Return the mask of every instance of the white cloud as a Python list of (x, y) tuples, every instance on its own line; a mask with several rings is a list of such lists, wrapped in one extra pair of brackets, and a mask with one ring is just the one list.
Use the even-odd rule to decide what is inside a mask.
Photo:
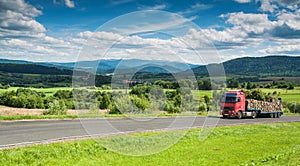
[(42, 12), (34, 7), (26, 3), (22, 0), (16, 1), (11, 1), (1, 0), (0, 3), (1, 8), (0, 13), (0, 31), (7, 34), (12, 35), (21, 31), (31, 32), (32, 34), (43, 33), (46, 31), (45, 27), (36, 21), (34, 18), (42, 14)]
[(290, 9), (291, 10), (295, 10), (299, 9), (300, 3), (300, 1), (298, 0), (255, 0), (261, 4), (260, 9), (261, 10), (266, 12), (270, 12), (272, 13), (276, 11), (280, 10), (280, 8)]
[(191, 6), (191, 7), (186, 10), (178, 12), (179, 15), (185, 15), (194, 14), (199, 11), (201, 10), (205, 10), (209, 9), (213, 7), (213, 5), (209, 4), (195, 3), (195, 4)]
[(135, 0), (111, 0), (111, 4), (114, 5), (119, 5), (128, 3), (133, 1)]
[(275, 22), (270, 21), (267, 14), (248, 14), (241, 12), (237, 12), (239, 13), (232, 13), (224, 15), (221, 15), (221, 17), (226, 18), (228, 18), (226, 22), (239, 27), (244, 31), (248, 33), (260, 34), (264, 33), (272, 28), (275, 24)]
[(24, 2), (24, 0), (18, 0), (14, 1), (10, 0), (0, 0), (1, 12), (2, 13), (4, 11), (13, 11), (17, 13), (20, 13), (25, 16), (30, 17), (35, 17), (41, 15), (42, 13), (41, 11), (31, 5)]
[(267, 48), (259, 50), (259, 53), (267, 55), (270, 54), (295, 54), (299, 55), (300, 53), (300, 49), (299, 44), (289, 44), (287, 45), (283, 45), (267, 47)]
[(293, 13), (291, 12), (284, 12), (280, 14), (277, 16), (278, 20), (278, 25), (280, 25), (280, 26), (284, 24), (285, 24), (292, 28), (292, 29), (299, 30), (300, 30), (300, 9), (297, 10), (297, 11)]
[(144, 18), (148, 16), (144, 16), (144, 13), (139, 13), (133, 16), (135, 17), (131, 19), (127, 18), (128, 21), (123, 23), (124, 22), (116, 22), (116, 26), (111, 26), (110, 28), (116, 33), (121, 34), (125, 34), (138, 33), (150, 31), (157, 31), (170, 29), (175, 28), (180, 28), (181, 26), (185, 26), (185, 24), (189, 24), (192, 21), (197, 18), (196, 16), (188, 18), (181, 17), (177, 15), (171, 15), (158, 12), (157, 15), (152, 15), (149, 17), (154, 17), (146, 20)]
[(275, 11), (278, 7), (278, 6), (273, 3), (272, 0), (259, 0), (261, 4), (260, 8), (262, 11), (271, 12), (271, 13)]
[(162, 10), (167, 8), (167, 5), (163, 4), (159, 4), (161, 5), (149, 6), (143, 6), (137, 8), (140, 10)]
[(75, 5), (74, 1), (70, 0), (65, 0), (65, 5), (70, 8), (74, 8), (75, 6)]
[(248, 3), (252, 1), (253, 0), (233, 0), (239, 3)]

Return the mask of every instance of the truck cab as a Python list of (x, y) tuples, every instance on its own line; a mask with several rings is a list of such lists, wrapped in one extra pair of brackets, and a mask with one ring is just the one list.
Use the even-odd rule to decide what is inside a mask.
[(231, 90), (223, 94), (220, 104), (221, 108), (221, 114), (222, 114), (224, 118), (229, 117), (235, 117), (242, 118), (243, 116), (243, 111), (244, 113), (247, 108), (246, 107), (246, 92), (243, 90)]

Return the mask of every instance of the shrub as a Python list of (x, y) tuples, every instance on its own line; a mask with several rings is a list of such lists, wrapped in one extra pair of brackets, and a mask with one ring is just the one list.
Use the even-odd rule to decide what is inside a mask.
[(49, 109), (44, 111), (43, 114), (44, 115), (65, 115), (67, 112), (65, 104), (63, 100), (53, 100), (53, 102), (49, 103)]
[(167, 111), (169, 113), (180, 113), (181, 111), (180, 112), (180, 107), (176, 106), (175, 106), (173, 101), (167, 101), (165, 107), (165, 111)]
[(207, 111), (207, 105), (205, 103), (201, 102), (200, 102), (198, 110), (199, 112), (203, 112)]
[(300, 113), (300, 103), (294, 102), (289, 103), (287, 104), (287, 108), (289, 109), (291, 113)]
[(129, 97), (125, 95), (117, 95), (119, 96), (115, 96), (112, 98), (113, 102), (111, 109), (109, 113), (112, 114), (117, 113), (115, 114), (120, 113), (125, 113), (134, 112), (135, 108), (134, 107), (133, 100)]

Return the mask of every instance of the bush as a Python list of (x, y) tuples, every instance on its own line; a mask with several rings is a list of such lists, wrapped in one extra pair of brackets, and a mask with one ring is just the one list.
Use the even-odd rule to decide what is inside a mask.
[(180, 107), (174, 105), (174, 102), (170, 101), (167, 101), (165, 107), (165, 111), (167, 111), (169, 113), (180, 113), (181, 111), (180, 112)]
[(134, 104), (135, 108), (138, 108), (133, 112), (140, 113), (145, 113), (145, 110), (149, 108), (150, 107), (150, 103), (146, 97), (144, 96), (139, 97), (135, 95), (133, 95), (132, 97), (133, 103), (131, 104)]
[(133, 103), (133, 100), (129, 97), (125, 95), (117, 95), (119, 96), (115, 96), (112, 98), (113, 102), (112, 107), (109, 113), (111, 114), (126, 113), (135, 112), (133, 111), (137, 108), (133, 108), (135, 107)]
[(107, 93), (104, 92), (101, 96), (98, 97), (99, 100), (100, 98), (99, 108), (102, 109), (106, 109), (110, 108), (112, 103), (111, 102), (111, 96)]
[(0, 104), (2, 105), (20, 108), (45, 108), (44, 102), (45, 98), (45, 94), (29, 89), (20, 88), (16, 90), (18, 91), (9, 91), (5, 92), (0, 95)]
[(300, 113), (300, 103), (294, 102), (290, 102), (292, 103), (288, 103), (287, 106), (287, 107), (291, 113)]
[(44, 115), (66, 115), (67, 112), (65, 104), (63, 100), (53, 100), (53, 102), (49, 103), (49, 109), (44, 111), (43, 114)]
[(205, 103), (201, 102), (200, 102), (198, 111), (200, 112), (204, 112), (207, 111), (207, 105)]
[(264, 101), (266, 100), (265, 95), (261, 90), (257, 89), (254, 89), (250, 91), (247, 91), (246, 96), (246, 98), (258, 100)]

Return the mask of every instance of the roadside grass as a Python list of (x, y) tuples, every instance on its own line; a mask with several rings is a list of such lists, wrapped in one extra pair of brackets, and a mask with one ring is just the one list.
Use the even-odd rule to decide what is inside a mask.
[[(166, 150), (152, 155), (140, 156), (133, 156), (123, 155), (108, 149), (121, 147), (123, 151), (132, 152), (150, 149), (156, 150), (154, 145), (158, 145), (157, 141), (165, 142), (175, 138), (181, 131), (155, 132), (115, 136), (103, 138), (51, 144), (4, 150), (0, 150), (0, 165), (215, 165), (300, 165), (300, 122), (292, 123), (277, 123), (237, 126), (216, 127), (206, 140), (200, 142), (199, 137), (200, 129), (192, 129), (188, 131), (184, 137), (175, 144)], [(152, 147), (142, 141), (146, 139), (153, 142)], [(162, 139), (156, 141), (157, 136)]]
[(296, 88), (292, 90), (280, 89), (271, 89), (261, 88), (259, 89), (266, 93), (271, 93), (271, 94), (276, 91), (278, 95), (279, 92), (281, 94), (279, 95), (282, 99), (283, 102), (300, 102), (300, 87), (294, 87)]
[[(195, 113), (186, 113), (176, 114), (163, 113), (159, 114), (129, 114), (131, 115), (125, 114), (89, 114), (69, 115), (24, 115), (4, 116), (0, 116), (0, 121), (3, 120), (17, 120), (36, 119), (66, 119), (85, 118), (141, 118), (146, 117), (144, 118), (151, 117), (174, 117), (181, 116), (179, 117), (186, 116), (196, 116), (203, 117), (207, 116), (207, 113), (201, 113), (203, 114)], [(284, 116), (300, 116), (300, 114), (298, 113), (284, 113)], [(219, 114), (211, 114), (209, 115), (219, 116)]]

